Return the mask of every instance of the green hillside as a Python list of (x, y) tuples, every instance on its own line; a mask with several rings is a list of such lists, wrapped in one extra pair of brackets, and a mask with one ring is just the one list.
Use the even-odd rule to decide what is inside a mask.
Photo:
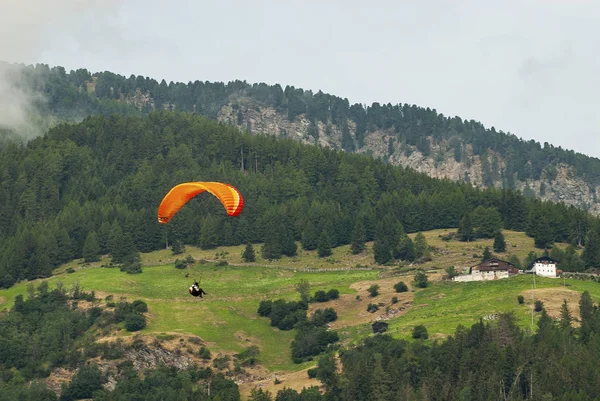
[[(76, 261), (61, 267), (56, 275), (46, 280), (52, 289), (59, 281), (68, 289), (76, 282), (86, 291), (94, 291), (101, 300), (112, 294), (114, 298), (141, 299), (148, 303), (150, 317), (143, 333), (157, 335), (165, 333), (193, 334), (208, 342), (213, 352), (239, 353), (252, 344), (261, 348), (260, 362), (271, 371), (298, 370), (306, 366), (292, 364), (289, 347), (294, 335), (292, 331), (284, 331), (271, 327), (267, 319), (258, 316), (257, 307), (261, 300), (282, 298), (290, 300), (300, 299), (294, 286), (302, 279), (309, 280), (311, 292), (334, 288), (340, 290), (340, 300), (311, 304), (311, 310), (333, 306), (340, 318), (332, 326), (340, 330), (342, 343), (354, 343), (371, 333), (370, 325), (385, 308), (372, 315), (366, 312), (367, 303), (383, 303), (393, 309), (407, 301), (413, 302), (411, 307), (390, 319), (389, 334), (409, 339), (412, 328), (419, 323), (425, 325), (433, 338), (452, 334), (458, 325), (470, 326), (485, 315), (514, 311), (520, 326), (529, 327), (531, 306), (530, 295), (524, 305), (517, 304), (517, 295), (531, 290), (532, 276), (528, 275), (492, 282), (459, 283), (441, 281), (443, 269), (453, 264), (460, 269), (478, 263), (471, 255), (475, 251), (491, 245), (491, 240), (481, 240), (470, 244), (454, 241), (445, 243), (444, 252), (436, 252), (440, 234), (448, 230), (436, 230), (423, 233), (434, 250), (432, 261), (413, 267), (400, 275), (387, 277), (393, 270), (378, 268), (375, 264), (361, 265), (356, 261), (364, 260), (364, 255), (352, 255), (348, 246), (336, 247), (334, 257), (337, 261), (322, 269), (316, 251), (307, 251), (294, 258), (284, 258), (276, 263), (260, 260), (254, 265), (245, 264), (239, 259), (242, 249), (238, 247), (221, 247), (210, 251), (189, 247), (184, 255), (191, 255), (198, 261), (220, 254), (233, 265), (218, 266), (214, 263), (198, 263), (187, 269), (175, 269), (171, 252), (159, 251), (143, 254), (143, 273), (134, 275), (126, 274), (118, 269), (100, 267), (106, 260), (91, 265)], [(600, 286), (594, 282), (537, 278), (537, 289), (558, 288), (557, 292), (546, 293), (550, 313), (555, 314), (557, 300), (561, 302), (563, 295), (572, 300), (568, 292), (580, 293), (587, 289), (595, 299), (600, 299)], [(507, 232), (510, 254), (524, 259), (529, 252), (535, 252), (532, 239), (522, 233)], [(0, 292), (0, 309), (11, 307), (17, 294), (26, 294), (29, 283), (22, 283)], [(431, 285), (424, 289), (413, 288), (411, 281), (416, 267), (428, 269)], [(199, 278), (208, 295), (202, 300), (190, 297), (186, 290), (193, 278)], [(395, 293), (392, 286), (401, 279), (413, 289), (408, 293)], [(381, 285), (380, 295), (371, 299), (366, 289), (373, 284)], [(333, 270), (358, 265), (373, 270)], [(313, 272), (296, 271), (309, 267), (322, 270)], [(394, 295), (402, 301), (396, 305), (390, 302)], [(119, 335), (128, 336), (132, 334), (123, 330)], [(508, 258), (509, 252), (497, 255)], [(67, 273), (67, 268), (75, 269), (74, 273)], [(37, 287), (39, 281), (35, 280), (30, 283)], [(556, 244), (563, 249), (567, 244)], [(372, 245), (368, 243), (368, 254)]]
[[(525, 231), (540, 249), (549, 248), (555, 242), (572, 242), (571, 254), (580, 245), (589, 245), (581, 263), (564, 263), (565, 270), (577, 271), (600, 265), (600, 240), (597, 235), (598, 219), (575, 207), (535, 200), (509, 190), (479, 189), (446, 180), (439, 180), (367, 157), (265, 136), (253, 136), (202, 117), (183, 113), (161, 112), (144, 117), (96, 116), (75, 125), (60, 125), (25, 146), (9, 144), (0, 147), (0, 173), (2, 181), (0, 221), (0, 286), (9, 287), (20, 280), (47, 277), (60, 264), (84, 256), (93, 259), (99, 254), (111, 254), (116, 264), (136, 257), (136, 253), (158, 250), (175, 242), (207, 248), (265, 242), (268, 259), (276, 260), (306, 250), (315, 250), (321, 241), (329, 247), (356, 244), (358, 250), (364, 242), (374, 241), (378, 248), (372, 259), (382, 265), (400, 260), (412, 261), (422, 256), (413, 252), (406, 234), (448, 227), (458, 227), (465, 219), (476, 237), (490, 238), (500, 229)], [(171, 187), (182, 181), (226, 181), (240, 189), (245, 201), (243, 213), (228, 219), (216, 198), (205, 194), (192, 200), (165, 226), (156, 221), (156, 206)]]

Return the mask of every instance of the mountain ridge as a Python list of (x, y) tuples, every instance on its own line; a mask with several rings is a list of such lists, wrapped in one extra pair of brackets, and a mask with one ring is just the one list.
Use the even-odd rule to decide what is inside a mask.
[(38, 107), (46, 113), (64, 120), (82, 120), (86, 115), (118, 113), (125, 114), (146, 113), (155, 110), (174, 110), (200, 114), (251, 132), (291, 138), (304, 142), (374, 156), (396, 165), (412, 168), (438, 178), (446, 177), (455, 181), (470, 182), (476, 186), (515, 189), (530, 197), (561, 202), (579, 207), (596, 215), (600, 214), (600, 159), (548, 144), (520, 138), (472, 120), (464, 120), (457, 116), (450, 118), (428, 107), (404, 104), (395, 105), (374, 103), (370, 106), (349, 103), (347, 99), (324, 93), (287, 86), (260, 83), (250, 84), (245, 81), (170, 83), (132, 74), (129, 78), (106, 71), (94, 73), (81, 69), (67, 73), (64, 68), (40, 65), (21, 67), (19, 85), (43, 94), (48, 101)]

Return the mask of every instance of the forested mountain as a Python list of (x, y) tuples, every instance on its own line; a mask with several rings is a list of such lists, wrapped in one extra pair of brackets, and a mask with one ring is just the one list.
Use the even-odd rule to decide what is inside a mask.
[[(0, 286), (8, 287), (18, 280), (49, 276), (54, 267), (70, 259), (110, 253), (115, 263), (129, 263), (135, 266), (135, 253), (160, 249), (175, 241), (199, 245), (203, 248), (257, 242), (264, 243), (263, 256), (268, 259), (295, 255), (298, 240), (304, 249), (315, 249), (322, 240), (333, 246), (375, 241), (375, 261), (382, 264), (408, 258), (405, 247), (411, 247), (405, 233), (458, 226), (468, 216), (470, 227), (491, 227), (492, 233), (501, 227), (527, 232), (540, 248), (550, 247), (554, 241), (586, 245), (586, 266), (600, 266), (600, 247), (597, 234), (599, 219), (578, 208), (531, 199), (509, 190), (479, 189), (468, 184), (438, 179), (370, 157), (263, 135), (252, 135), (202, 116), (187, 113), (162, 111), (139, 117), (127, 117), (120, 115), (88, 117), (80, 124), (61, 124), (25, 145), (10, 142), (0, 146), (0, 203)], [(157, 205), (170, 188), (184, 181), (223, 181), (235, 185), (245, 197), (244, 211), (235, 218), (228, 217), (216, 197), (201, 195), (185, 207), (166, 226), (157, 223)]]
[(468, 182), (481, 186), (520, 190), (527, 196), (560, 201), (588, 209), (596, 215), (600, 210), (597, 194), (600, 183), (600, 160), (544, 143), (522, 140), (513, 135), (485, 127), (477, 121), (445, 116), (433, 109), (406, 104), (350, 105), (347, 100), (328, 94), (287, 86), (248, 83), (244, 81), (169, 83), (142, 76), (127, 77), (108, 72), (94, 73), (81, 69), (67, 73), (64, 68), (39, 65), (19, 68), (11, 65), (11, 82), (28, 93), (43, 94), (43, 98), (31, 97), (39, 113), (38, 119), (46, 126), (57, 120), (77, 121), (90, 114), (109, 114), (115, 112), (128, 115), (145, 114), (154, 110), (175, 110), (200, 114), (253, 132), (292, 138), (307, 143), (316, 143), (350, 152), (366, 153), (397, 165), (409, 166), (430, 176)]

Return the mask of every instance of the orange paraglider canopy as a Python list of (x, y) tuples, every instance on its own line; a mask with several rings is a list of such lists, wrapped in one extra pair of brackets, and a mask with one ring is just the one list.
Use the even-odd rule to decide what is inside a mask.
[(175, 186), (166, 194), (158, 208), (158, 219), (159, 223), (165, 224), (169, 222), (174, 215), (191, 199), (202, 192), (207, 191), (216, 197), (220, 200), (229, 216), (236, 216), (241, 212), (244, 202), (240, 192), (234, 187), (228, 184), (217, 182), (187, 182)]

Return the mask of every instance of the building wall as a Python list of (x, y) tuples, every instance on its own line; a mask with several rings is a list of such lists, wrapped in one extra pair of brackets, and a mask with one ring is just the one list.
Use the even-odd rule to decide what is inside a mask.
[(506, 271), (500, 271), (482, 272), (476, 271), (471, 274), (467, 275), (460, 275), (453, 278), (453, 281), (465, 282), (476, 281), (484, 281), (497, 279), (508, 278), (510, 274)]
[(555, 264), (551, 264), (535, 263), (534, 265), (534, 269), (537, 275), (549, 277), (556, 277), (556, 268)]

